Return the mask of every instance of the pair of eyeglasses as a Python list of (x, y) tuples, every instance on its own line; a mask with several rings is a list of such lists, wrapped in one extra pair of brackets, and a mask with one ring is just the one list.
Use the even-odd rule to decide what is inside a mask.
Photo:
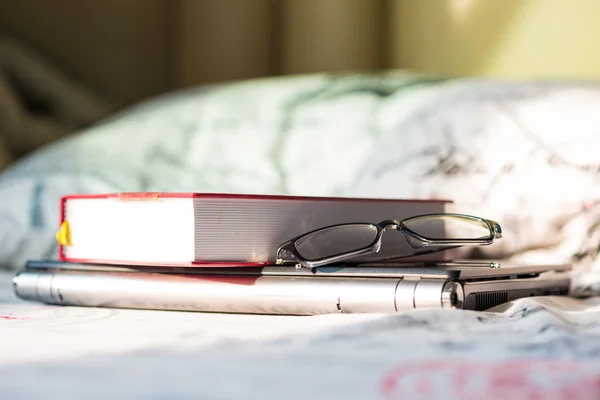
[(342, 262), (379, 252), (381, 247), (383, 235), (388, 228), (400, 231), (408, 244), (417, 251), (411, 255), (436, 252), (467, 245), (491, 245), (494, 240), (502, 237), (502, 227), (495, 221), (474, 216), (461, 214), (440, 213), (420, 215), (401, 220), (387, 220), (378, 224), (368, 223), (351, 223), (334, 225), (315, 230), (296, 237), (282, 244), (277, 250), (277, 264), (294, 263), (297, 268), (313, 268)]

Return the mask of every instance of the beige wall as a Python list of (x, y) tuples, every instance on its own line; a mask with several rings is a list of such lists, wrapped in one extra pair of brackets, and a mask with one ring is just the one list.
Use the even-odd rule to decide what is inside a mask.
[(173, 43), (176, 51), (174, 77), (174, 85), (185, 86), (210, 82), (255, 77), (276, 74), (276, 66), (271, 54), (275, 47), (277, 38), (272, 34), (278, 11), (274, 1), (264, 0), (228, 0), (224, 1), (204, 0), (181, 0), (177, 6)]
[(18, 38), (69, 73), (117, 104), (127, 104), (176, 87), (270, 75), (303, 73), (332, 70), (370, 70), (382, 68), (410, 68), (447, 74), (510, 77), (555, 77), (600, 78), (600, 53), (597, 39), (600, 35), (600, 0), (402, 0), (18, 0), (0, 2), (0, 33)]
[(128, 103), (164, 90), (169, 86), (169, 58), (167, 52), (170, 27), (170, 20), (166, 17), (171, 12), (168, 0), (20, 0), (16, 1), (0, 1), (0, 33), (18, 38), (38, 51), (46, 58), (77, 78), (82, 80), (104, 96), (119, 103)]
[(314, 72), (326, 70), (362, 69), (374, 69), (384, 67), (384, 43), (385, 37), (384, 22), (384, 1), (376, 0), (290, 0), (282, 2), (281, 20), (283, 25), (281, 48), (281, 72), (287, 74)]
[(600, 0), (579, 0), (575, 1), (555, 0), (450, 0), (418, 1), (402, 0), (394, 1), (391, 13), (394, 22), (390, 36), (393, 40), (390, 51), (392, 57), (390, 65), (407, 68), (424, 69), (445, 74), (474, 75), (508, 78), (571, 78), (600, 79)]
[(20, 0), (0, 2), (0, 33), (21, 39), (64, 70), (87, 83), (101, 94), (119, 104), (127, 104), (172, 88), (206, 83), (273, 75), (331, 70), (377, 68), (382, 67), (383, 33), (381, 23), (383, 0), (111, 0)]

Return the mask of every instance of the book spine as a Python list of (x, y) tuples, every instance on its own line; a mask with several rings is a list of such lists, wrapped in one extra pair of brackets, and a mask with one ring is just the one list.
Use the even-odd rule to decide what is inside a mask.
[(62, 197), (60, 201), (60, 224), (56, 236), (58, 243), (58, 258), (62, 261), (66, 261), (64, 250), (64, 246), (68, 244), (69, 240), (70, 233), (68, 229), (68, 224), (66, 220), (66, 207), (67, 197)]

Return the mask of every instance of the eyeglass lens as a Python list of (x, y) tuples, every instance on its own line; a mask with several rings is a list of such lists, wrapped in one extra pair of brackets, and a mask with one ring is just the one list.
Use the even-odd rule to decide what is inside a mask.
[(327, 228), (312, 233), (303, 237), (295, 242), (296, 249), (299, 255), (306, 259), (313, 260), (340, 255), (341, 254), (358, 250), (371, 246), (376, 239), (378, 230), (374, 225), (368, 224), (351, 224)]
[(405, 226), (419, 235), (425, 238), (435, 240), (471, 239), (472, 240), (483, 239), (489, 237), (491, 232), (488, 226), (483, 220), (466, 216), (446, 215), (433, 215), (431, 216), (424, 216), (412, 218), (405, 221)]

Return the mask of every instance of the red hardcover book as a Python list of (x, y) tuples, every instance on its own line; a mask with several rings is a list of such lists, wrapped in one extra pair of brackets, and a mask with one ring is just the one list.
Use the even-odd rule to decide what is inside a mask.
[[(389, 219), (402, 219), (414, 215), (443, 212), (450, 202), (441, 200), (408, 200), (260, 195), (217, 194), (212, 193), (117, 193), (100, 195), (68, 195), (61, 199), (61, 224), (57, 234), (59, 244), (59, 257), (62, 261), (143, 265), (207, 266), (224, 265), (260, 266), (275, 263), (277, 247), (285, 241), (312, 230), (335, 224), (357, 222), (379, 222)], [(410, 252), (410, 248), (399, 231), (387, 231), (380, 252), (374, 259)]]

